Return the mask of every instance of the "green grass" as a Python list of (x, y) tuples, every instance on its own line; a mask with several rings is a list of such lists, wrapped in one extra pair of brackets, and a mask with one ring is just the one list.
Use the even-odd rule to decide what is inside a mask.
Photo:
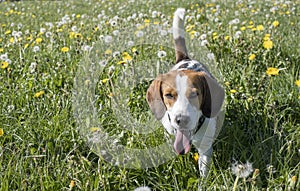
[[(194, 1), (183, 3), (176, 0), (168, 2), (152, 1), (146, 5), (144, 1), (81, 1), (40, 1), (4, 2), (0, 3), (0, 59), (6, 54), (9, 60), (7, 65), (4, 60), (0, 60), (0, 131), (0, 167), (0, 190), (132, 190), (140, 186), (147, 186), (153, 190), (197, 190), (199, 185), (205, 190), (300, 190), (300, 89), (295, 82), (300, 79), (300, 43), (299, 30), (300, 4), (299, 0), (286, 3), (273, 0), (252, 3), (248, 1), (219, 1), (214, 3)], [(173, 138), (166, 135), (162, 126), (153, 119), (145, 100), (145, 92), (152, 79), (160, 72), (166, 71), (175, 62), (171, 35), (161, 37), (155, 33), (155, 25), (167, 29), (171, 27), (173, 11), (178, 7), (187, 8), (187, 36), (191, 52), (205, 62), (210, 62), (205, 53), (210, 52), (214, 53), (216, 67), (221, 75), (219, 79), (226, 91), (226, 115), (222, 130), (214, 145), (213, 163), (207, 179), (200, 179), (198, 169), (193, 158), (194, 148), (186, 156), (169, 157), (169, 153), (159, 153), (169, 159), (161, 164), (146, 168), (130, 168), (114, 165), (117, 159), (125, 159), (116, 152), (114, 156), (100, 155), (102, 147), (91, 150), (88, 138), (95, 135), (101, 138), (99, 131), (119, 140), (118, 145), (122, 145), (127, 152), (133, 149), (144, 149), (160, 145)], [(229, 168), (234, 161), (241, 163), (252, 162), (254, 169), (259, 169), (259, 176), (237, 179)], [(137, 30), (146, 30), (145, 35), (133, 43), (138, 53), (124, 44), (132, 37), (136, 38)], [(274, 46), (268, 51), (263, 45), (265, 34), (269, 34)], [(208, 44), (206, 48), (199, 46), (202, 34), (207, 34)], [(117, 64), (125, 58), (123, 52), (127, 52), (133, 60), (127, 64)], [(279, 69), (279, 75), (269, 75), (265, 72), (271, 67)], [(163, 58), (158, 58), (157, 54), (159, 50), (164, 50), (168, 55)], [(103, 41), (109, 34), (115, 39), (106, 45)], [(99, 61), (105, 58), (107, 62), (105, 67), (100, 67)], [(118, 15), (117, 25), (112, 27), (111, 22)], [(160, 12), (157, 17), (152, 18), (152, 11)], [(255, 60), (248, 60), (251, 53), (256, 55)], [(258, 25), (263, 25), (264, 30), (254, 30)], [(232, 19), (239, 19), (238, 23), (230, 25)], [(240, 37), (235, 39), (236, 31), (241, 31)], [(85, 50), (86, 46), (94, 47), (90, 52)], [(119, 30), (119, 39), (112, 34)], [(89, 111), (96, 111), (96, 115), (91, 117)], [(106, 147), (117, 143), (107, 141)], [(277, 27), (272, 26), (274, 21), (280, 22)], [(121, 52), (119, 56), (111, 57), (117, 51)], [(65, 23), (59, 22), (66, 19), (65, 15), (70, 16)], [(145, 165), (140, 161), (136, 161), (135, 165)], [(68, 47), (69, 51), (63, 52), (62, 47)], [(70, 188), (71, 181), (75, 181), (75, 186)], [(127, 19), (135, 13), (137, 18)], [(21, 30), (19, 37), (12, 36)], [(96, 67), (97, 70), (90, 70), (86, 67)], [(143, 125), (154, 129), (142, 129)], [(162, 68), (156, 69), (158, 61)], [(39, 96), (35, 94), (41, 91), (45, 92)], [(193, 39), (190, 33), (197, 32)], [(144, 160), (148, 160), (147, 156), (142, 156)], [(36, 46), (41, 50), (35, 52)], [(122, 106), (117, 107), (115, 101)], [(124, 129), (125, 123), (128, 129)]]

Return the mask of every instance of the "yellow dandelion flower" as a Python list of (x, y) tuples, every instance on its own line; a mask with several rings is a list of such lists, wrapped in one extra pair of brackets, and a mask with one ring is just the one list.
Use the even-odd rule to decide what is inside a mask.
[(73, 32), (69, 32), (69, 38), (72, 39), (75, 37), (75, 32), (71, 31)]
[(278, 27), (279, 25), (279, 21), (275, 20), (272, 24), (274, 27)]
[(4, 51), (4, 49), (2, 48), (0, 48), (0, 53)]
[(0, 137), (4, 135), (4, 131), (1, 127), (0, 130)]
[(248, 59), (251, 61), (255, 59), (256, 55), (255, 54), (251, 54)]
[(273, 42), (271, 40), (267, 40), (263, 42), (263, 47), (266, 49), (271, 49), (273, 46)]
[(98, 127), (91, 127), (90, 130), (91, 132), (95, 132), (100, 130), (100, 128)]
[(150, 23), (150, 20), (149, 19), (145, 19), (144, 22), (145, 23)]
[(11, 37), (9, 41), (11, 42), (9, 43), (14, 43), (14, 41), (15, 41), (13, 37)]
[(42, 38), (38, 38), (34, 41), (36, 41), (36, 43), (40, 43), (44, 40)]
[(132, 57), (126, 52), (123, 52), (122, 57), (123, 55), (123, 59), (125, 62), (129, 62), (132, 61)]
[(105, 52), (106, 55), (108, 55), (112, 54), (112, 50), (111, 49), (107, 49)]
[(272, 75), (279, 75), (279, 69), (278, 68), (271, 67), (267, 68), (266, 73), (266, 74), (271, 76)]
[(106, 78), (101, 80), (102, 83), (105, 83), (110, 79)]
[(5, 61), (4, 60), (1, 64), (1, 68), (4, 69), (6, 69), (8, 67), (9, 63)]
[(299, 101), (300, 99), (300, 94), (298, 97)]
[(5, 33), (5, 35), (7, 35), (11, 33), (11, 30), (7, 30)]
[(122, 61), (118, 61), (120, 62), (116, 63), (121, 65), (122, 64), (126, 64), (127, 62), (123, 60)]
[(156, 25), (157, 25), (161, 22), (156, 21), (154, 22), (152, 23)]
[(82, 15), (78, 14), (77, 13), (76, 18), (81, 18), (81, 16)]
[(295, 83), (299, 88), (300, 86), (300, 79), (298, 80), (296, 80)]
[(40, 91), (34, 94), (34, 97), (37, 98), (42, 96), (42, 94), (43, 96), (45, 92), (43, 90), (41, 91)]
[(227, 86), (230, 86), (230, 82), (226, 81), (224, 84)]
[(65, 47), (61, 48), (61, 51), (64, 52), (68, 52), (69, 50), (69, 48), (68, 47)]
[(193, 158), (195, 162), (198, 162), (199, 158), (199, 154), (198, 153), (194, 153), (193, 156)]
[(71, 180), (70, 183), (69, 188), (70, 186), (70, 189), (74, 188), (76, 184), (77, 183), (73, 180)]
[(228, 34), (226, 37), (225, 35), (225, 40), (230, 40), (231, 38)]
[(246, 30), (246, 27), (244, 26), (239, 29), (242, 31)]
[(139, 51), (136, 50), (138, 49), (134, 47), (130, 50), (135, 53)]
[(233, 93), (237, 93), (237, 90), (233, 89), (232, 90), (231, 88), (230, 93), (235, 94)]
[(263, 25), (259, 25), (256, 27), (258, 31), (260, 31), (264, 30), (264, 26)]

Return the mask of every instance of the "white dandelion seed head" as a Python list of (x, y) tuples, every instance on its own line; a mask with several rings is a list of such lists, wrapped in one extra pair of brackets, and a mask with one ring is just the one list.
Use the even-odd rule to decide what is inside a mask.
[(86, 52), (91, 50), (92, 48), (92, 47), (88, 45), (84, 45), (80, 48), (84, 51), (86, 51)]
[(8, 59), (8, 57), (7, 53), (0, 55), (0, 60), (2, 60), (3, 61)]
[(99, 64), (101, 67), (105, 67), (107, 65), (107, 61), (105, 60), (103, 60), (99, 62)]
[(49, 38), (52, 36), (52, 32), (48, 31), (45, 33), (45, 35), (48, 39)]
[(46, 31), (46, 28), (40, 28), (40, 32), (43, 33), (47, 32)]
[(165, 36), (169, 33), (165, 30), (160, 30), (160, 34), (161, 36)]
[(77, 32), (78, 30), (77, 26), (72, 26), (71, 29), (73, 32)]
[(208, 53), (207, 56), (208, 59), (212, 61), (216, 60), (215, 59), (215, 57), (213, 53)]
[(112, 42), (113, 38), (112, 36), (108, 35), (104, 37), (104, 42), (107, 43), (107, 44)]
[(115, 30), (111, 33), (115, 36), (118, 36), (120, 34), (119, 30)]
[(137, 37), (139, 38), (143, 36), (144, 34), (144, 32), (142, 31), (137, 31), (136, 34)]
[(234, 36), (235, 39), (236, 37), (236, 39), (240, 38), (240, 37), (242, 33), (241, 31), (237, 31)]
[(117, 25), (118, 24), (116, 20), (114, 19), (115, 20), (110, 20), (110, 22), (109, 22), (112, 27), (113, 25), (113, 27)]
[(22, 23), (18, 23), (17, 27), (19, 28), (17, 29), (21, 29), (23, 26), (23, 24)]
[(206, 34), (202, 34), (200, 37), (200, 40), (204, 40), (208, 37), (207, 36)]
[(200, 46), (204, 46), (208, 45), (208, 41), (207, 40), (203, 40), (200, 42)]
[(34, 46), (33, 48), (33, 52), (39, 52), (40, 51), (40, 47), (38, 46)]
[(29, 67), (29, 69), (30, 73), (34, 73), (36, 69), (37, 65), (37, 63), (36, 62), (32, 62)]
[(120, 52), (118, 51), (114, 51), (116, 52), (113, 52), (112, 57), (113, 55), (113, 58), (120, 56)]
[(17, 37), (17, 31), (12, 31), (12, 35), (13, 37)]
[(247, 164), (238, 164), (238, 162), (234, 162), (231, 166), (231, 170), (233, 174), (241, 178), (245, 178), (249, 177), (249, 175), (253, 172), (253, 168), (252, 163), (251, 164), (248, 160), (246, 163)]
[(134, 41), (129, 41), (128, 40), (127, 45), (130, 47), (134, 46)]
[(152, 11), (152, 18), (156, 18), (158, 16), (158, 12), (156, 11)]
[(163, 58), (167, 56), (167, 53), (165, 51), (161, 50), (159, 51), (158, 51), (157, 55), (159, 58)]
[(151, 189), (149, 187), (145, 186), (140, 186), (142, 187), (135, 188), (134, 191), (151, 191)]
[(240, 21), (237, 17), (236, 19), (231, 20), (229, 23), (229, 25), (235, 25), (241, 22)]

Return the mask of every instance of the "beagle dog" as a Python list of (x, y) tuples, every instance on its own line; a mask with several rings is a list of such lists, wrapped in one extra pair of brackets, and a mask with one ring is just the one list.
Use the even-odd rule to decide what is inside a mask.
[(184, 18), (185, 10), (179, 7), (174, 14), (173, 27), (173, 37), (175, 46), (176, 58), (176, 65), (167, 73), (159, 75), (151, 84), (147, 91), (146, 98), (149, 106), (155, 117), (161, 121), (168, 133), (175, 135), (174, 148), (178, 154), (185, 154), (189, 152), (192, 143), (197, 148), (199, 155), (198, 163), (201, 177), (205, 177), (208, 172), (212, 150), (212, 145), (217, 133), (217, 127), (225, 94), (223, 89), (204, 65), (197, 61), (192, 59), (188, 55), (184, 35)]

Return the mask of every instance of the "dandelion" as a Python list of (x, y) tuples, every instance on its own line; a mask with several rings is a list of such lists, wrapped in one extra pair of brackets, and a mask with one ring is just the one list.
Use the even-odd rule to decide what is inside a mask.
[(68, 47), (65, 47), (61, 48), (61, 51), (64, 52), (68, 52), (69, 50), (69, 48)]
[(135, 188), (134, 191), (151, 191), (151, 189), (149, 187), (145, 186), (140, 186), (142, 187)]
[(272, 23), (273, 27), (278, 27), (279, 25), (279, 21), (276, 20)]
[(139, 36), (139, 38), (143, 36), (144, 35), (143, 31), (136, 31), (135, 33), (138, 38)]
[(199, 158), (199, 154), (198, 153), (194, 153), (193, 156), (193, 158), (195, 162), (198, 162)]
[(4, 135), (4, 131), (1, 127), (0, 130), (0, 137)]
[(247, 178), (253, 171), (252, 163), (251, 163), (248, 161), (247, 160), (246, 164), (239, 164), (236, 162), (232, 164), (231, 169), (233, 174), (240, 178)]
[(107, 78), (101, 80), (102, 83), (105, 83), (110, 80)]
[(272, 48), (273, 46), (273, 42), (271, 40), (267, 40), (263, 42), (263, 47), (268, 50)]
[(1, 64), (1, 67), (2, 69), (6, 69), (8, 67), (9, 63), (7, 61), (3, 61)]
[(70, 183), (69, 188), (70, 186), (71, 191), (73, 187), (74, 188), (76, 184), (77, 183), (73, 180), (71, 180)]
[(159, 58), (163, 58), (166, 57), (167, 53), (165, 51), (161, 50), (159, 51), (158, 51), (157, 55)]
[(34, 97), (37, 98), (42, 97), (40, 96), (44, 95), (45, 92), (43, 90), (41, 91), (40, 91), (34, 94)]
[(256, 55), (255, 54), (251, 54), (248, 59), (251, 61), (253, 61), (255, 59)]
[(300, 87), (300, 79), (298, 80), (295, 81), (296, 86)]
[(3, 52), (5, 50), (2, 48), (0, 48), (0, 52)]
[(38, 38), (34, 41), (37, 43), (40, 43), (44, 40), (42, 38)]
[(100, 130), (100, 128), (98, 127), (91, 127), (90, 130), (92, 132), (96, 132)]
[(113, 38), (112, 36), (108, 35), (104, 37), (104, 42), (107, 43), (107, 44), (112, 42)]
[(212, 61), (216, 58), (215, 57), (213, 53), (208, 53), (207, 56), (208, 59)]
[(130, 53), (124, 52), (122, 53), (123, 59), (123, 61), (128, 62), (132, 61), (132, 57), (128, 54)]
[(34, 46), (33, 48), (33, 52), (35, 52), (35, 53), (40, 51), (40, 47), (38, 46)]
[(105, 52), (106, 55), (111, 55), (112, 54), (112, 50), (111, 49), (107, 49)]
[(231, 88), (230, 93), (233, 94), (237, 93), (237, 90), (233, 89), (232, 90)]
[(273, 75), (279, 75), (279, 69), (273, 67), (269, 67), (268, 69), (267, 67), (266, 74), (270, 76)]
[(270, 34), (265, 34), (264, 38), (262, 39), (265, 41), (271, 40), (270, 39)]
[(258, 31), (260, 31), (264, 30), (264, 26), (263, 25), (259, 25), (256, 27)]

